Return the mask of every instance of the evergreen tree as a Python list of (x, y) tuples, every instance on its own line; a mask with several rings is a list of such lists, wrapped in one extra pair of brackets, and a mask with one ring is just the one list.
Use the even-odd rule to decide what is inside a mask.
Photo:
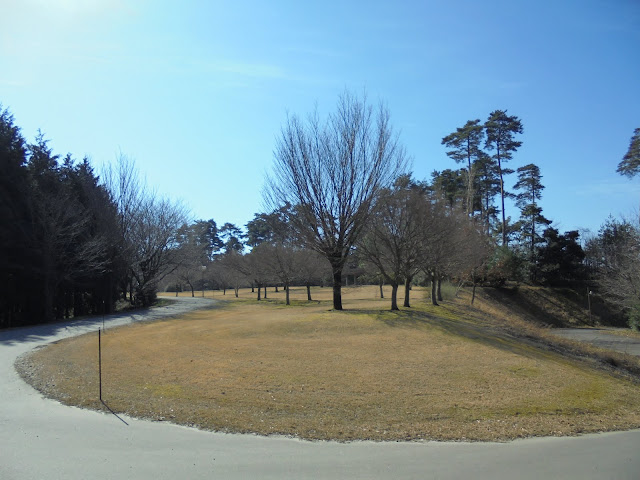
[(538, 261), (536, 268), (536, 278), (544, 284), (557, 285), (570, 284), (583, 279), (585, 274), (585, 268), (583, 262), (585, 258), (585, 254), (582, 248), (578, 242), (579, 234), (577, 231), (568, 231), (561, 235), (556, 228), (549, 227), (543, 233), (543, 245), (539, 248)]
[(465, 198), (465, 180), (462, 170), (456, 170), (446, 169), (441, 172), (433, 171), (431, 175), (432, 179), (431, 186), (431, 190), (446, 201), (449, 206), (460, 205)]
[(492, 157), (497, 164), (500, 186), (502, 224), (502, 244), (507, 245), (507, 230), (505, 210), (505, 199), (510, 194), (504, 190), (504, 176), (513, 172), (513, 170), (505, 168), (504, 164), (511, 159), (514, 152), (521, 146), (522, 142), (515, 140), (515, 135), (523, 132), (522, 122), (515, 116), (508, 116), (505, 110), (495, 110), (490, 115), (485, 125), (486, 133), (486, 138), (485, 147), (494, 152)]
[(516, 195), (516, 204), (521, 212), (521, 218), (519, 224), (522, 237), (528, 245), (530, 260), (533, 264), (535, 260), (535, 252), (536, 244), (542, 241), (542, 238), (537, 231), (540, 227), (549, 225), (551, 222), (542, 215), (542, 209), (537, 203), (541, 198), (541, 193), (544, 188), (541, 182), (541, 176), (539, 168), (533, 164), (528, 164), (517, 169), (518, 177), (518, 182), (514, 185), (514, 189), (521, 191)]
[(224, 252), (226, 254), (232, 252), (242, 253), (244, 246), (242, 242), (243, 234), (241, 229), (232, 223), (226, 222), (219, 230), (219, 236), (223, 244)]
[(640, 172), (640, 128), (636, 128), (630, 142), (630, 145), (628, 150), (624, 156), (622, 161), (618, 164), (617, 171), (619, 173), (630, 178), (636, 175)]
[(446, 152), (449, 157), (453, 159), (456, 163), (466, 163), (466, 185), (465, 210), (467, 214), (473, 215), (474, 211), (475, 184), (474, 180), (476, 174), (475, 169), (477, 160), (482, 157), (483, 153), (480, 146), (484, 138), (484, 129), (479, 119), (467, 121), (465, 125), (442, 139), (442, 144), (453, 149)]
[(484, 153), (476, 162), (476, 196), (474, 200), (475, 208), (480, 211), (481, 219), (486, 234), (490, 236), (497, 220), (497, 209), (495, 205), (495, 198), (500, 192), (500, 182), (497, 165), (491, 157)]

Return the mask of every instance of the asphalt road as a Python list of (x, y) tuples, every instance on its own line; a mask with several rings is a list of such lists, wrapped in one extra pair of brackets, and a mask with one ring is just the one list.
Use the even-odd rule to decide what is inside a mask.
[(612, 332), (616, 329), (580, 328), (563, 328), (559, 329), (551, 329), (549, 332), (556, 335), (574, 340), (590, 343), (596, 346), (628, 354), (640, 356), (640, 339), (633, 337), (629, 337), (618, 335)]
[[(640, 479), (640, 431), (601, 434), (572, 438), (537, 438), (505, 443), (438, 443), (308, 442), (292, 439), (211, 433), (158, 422), (151, 422), (69, 407), (43, 397), (18, 376), (13, 365), (18, 356), (34, 348), (62, 338), (96, 330), (103, 325), (100, 319), (93, 321), (73, 322), (0, 332), (0, 479), (138, 479), (145, 480), (218, 478), (231, 479), (263, 478), (328, 479), (457, 479), (461, 478), (576, 479)], [(208, 301), (200, 299), (187, 299), (171, 306), (154, 309), (146, 313), (106, 318), (106, 326), (159, 318), (203, 306)]]

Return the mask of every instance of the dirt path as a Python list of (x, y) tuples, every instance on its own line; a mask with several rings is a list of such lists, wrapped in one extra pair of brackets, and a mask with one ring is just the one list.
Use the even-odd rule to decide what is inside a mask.
[[(610, 329), (580, 328), (579, 329), (565, 328), (560, 329), (551, 329), (550, 333), (573, 340), (590, 343), (598, 347), (612, 350), (633, 355), (640, 356), (640, 339), (635, 337), (629, 337), (613, 333), (616, 330)], [(619, 329), (621, 332), (625, 329)]]

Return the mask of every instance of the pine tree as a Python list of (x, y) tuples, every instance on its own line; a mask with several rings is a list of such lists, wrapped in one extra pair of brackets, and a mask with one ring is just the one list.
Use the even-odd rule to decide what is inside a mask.
[(453, 149), (446, 152), (449, 157), (453, 159), (456, 163), (461, 163), (465, 162), (467, 166), (466, 175), (466, 184), (467, 189), (465, 197), (465, 210), (467, 214), (473, 215), (474, 211), (475, 183), (474, 181), (476, 173), (476, 162), (482, 157), (483, 153), (480, 147), (485, 135), (483, 126), (480, 123), (480, 119), (466, 121), (465, 125), (442, 139), (442, 144)]
[(629, 148), (622, 161), (618, 164), (617, 171), (619, 173), (630, 178), (636, 175), (640, 172), (640, 128), (636, 128), (630, 142)]
[(509, 195), (504, 188), (504, 176), (514, 171), (504, 167), (503, 164), (510, 160), (514, 152), (521, 146), (522, 142), (518, 141), (514, 138), (516, 134), (522, 134), (523, 130), (521, 121), (515, 116), (508, 116), (505, 110), (496, 110), (490, 114), (485, 126), (487, 139), (486, 137), (485, 147), (494, 152), (492, 157), (497, 163), (500, 185), (502, 224), (502, 244), (507, 245), (507, 235), (505, 209), (505, 198)]
[(541, 227), (549, 225), (551, 222), (542, 215), (542, 209), (537, 203), (541, 198), (541, 193), (544, 188), (541, 182), (541, 176), (539, 168), (533, 164), (529, 164), (517, 169), (518, 177), (518, 182), (514, 185), (514, 189), (521, 191), (516, 196), (516, 204), (521, 212), (521, 218), (520, 223), (522, 235), (529, 248), (531, 262), (533, 263), (535, 259), (535, 245), (543, 240), (536, 230)]

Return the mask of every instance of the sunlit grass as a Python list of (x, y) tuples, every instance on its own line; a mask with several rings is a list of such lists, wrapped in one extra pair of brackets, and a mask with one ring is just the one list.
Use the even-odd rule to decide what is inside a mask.
[[(284, 307), (284, 292), (269, 291), (267, 301), (257, 302), (250, 290), (242, 290), (239, 298), (219, 292), (204, 292), (210, 296), (228, 299), (221, 308), (200, 311), (175, 319), (108, 330), (103, 337), (103, 393), (110, 408), (136, 416), (175, 422), (212, 430), (291, 435), (307, 439), (374, 440), (441, 439), (501, 440), (534, 435), (570, 434), (640, 426), (640, 388), (632, 382), (606, 374), (501, 332), (500, 327), (461, 303), (446, 301), (438, 308), (429, 303), (426, 289), (412, 289), (413, 307), (392, 313), (389, 298), (380, 299), (377, 287), (349, 287), (344, 289), (344, 311), (331, 310), (331, 288), (313, 289), (313, 302), (306, 303), (306, 289), (292, 289), (290, 293), (297, 305)], [(98, 409), (95, 334), (65, 341), (36, 352), (30, 361), (44, 364), (39, 374), (43, 382), (56, 385), (48, 392), (67, 403)]]

